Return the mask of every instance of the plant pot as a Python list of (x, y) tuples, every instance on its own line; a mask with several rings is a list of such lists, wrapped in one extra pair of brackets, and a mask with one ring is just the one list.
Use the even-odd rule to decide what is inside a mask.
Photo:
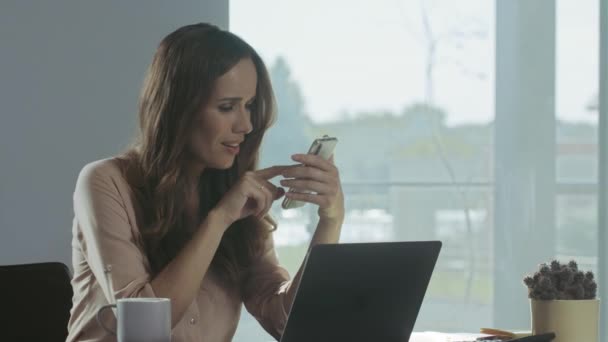
[(571, 342), (575, 341), (598, 342), (599, 329), (599, 299), (591, 300), (531, 300), (532, 333), (537, 334), (553, 332), (557, 335), (553, 342)]

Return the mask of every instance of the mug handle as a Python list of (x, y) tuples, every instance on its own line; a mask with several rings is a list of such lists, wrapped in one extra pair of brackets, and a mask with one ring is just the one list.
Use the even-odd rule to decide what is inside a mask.
[(114, 336), (116, 336), (116, 332), (113, 331), (109, 328), (104, 325), (101, 319), (101, 315), (104, 310), (111, 308), (116, 308), (116, 304), (109, 304), (102, 306), (97, 312), (96, 317), (97, 323), (107, 332), (113, 335)]

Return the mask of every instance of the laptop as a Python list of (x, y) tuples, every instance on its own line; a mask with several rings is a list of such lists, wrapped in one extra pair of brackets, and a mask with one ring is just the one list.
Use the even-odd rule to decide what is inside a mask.
[(345, 244), (325, 244), (313, 246), (307, 257), (302, 277), (280, 342), (345, 342), (408, 342), (441, 248), (441, 242), (437, 241), (414, 242), (361, 243)]

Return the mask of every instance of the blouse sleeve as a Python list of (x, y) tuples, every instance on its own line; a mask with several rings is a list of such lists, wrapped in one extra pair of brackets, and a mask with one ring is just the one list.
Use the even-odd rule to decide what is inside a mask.
[(278, 259), (274, 247), (275, 246), (271, 235), (266, 242), (265, 253), (257, 260), (249, 270), (244, 279), (243, 290), (244, 302), (247, 309), (259, 322), (264, 329), (271, 335), (278, 340), (282, 334), (286, 323), (288, 314), (285, 310), (286, 291), (291, 283), (288, 272), (278, 264)]
[[(74, 194), (74, 203), (75, 219), (80, 228), (78, 239), (87, 262), (109, 303), (111, 296), (115, 298), (138, 297), (156, 297), (150, 284), (150, 275), (147, 269), (147, 259), (137, 244), (133, 233), (134, 227), (129, 220), (125, 203), (120, 193), (120, 184), (124, 193), (124, 181), (120, 183), (120, 173), (117, 167), (110, 167), (106, 164), (93, 163), (86, 166), (79, 175)], [(114, 293), (110, 293), (105, 269), (106, 265), (111, 265), (111, 276)]]

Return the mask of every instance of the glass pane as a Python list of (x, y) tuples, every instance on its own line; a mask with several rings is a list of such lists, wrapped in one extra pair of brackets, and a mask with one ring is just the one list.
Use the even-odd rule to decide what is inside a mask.
[(593, 194), (566, 194), (558, 196), (556, 204), (557, 220), (556, 219), (557, 231), (557, 257), (562, 260), (579, 260), (579, 267), (597, 272), (597, 208), (597, 195)]
[(557, 125), (556, 129), (557, 149), (557, 181), (574, 182), (597, 182), (598, 136), (597, 124), (598, 120), (598, 110), (599, 68), (598, 64), (599, 56), (599, 0), (567, 1), (557, 1), (556, 16), (556, 108)]
[(563, 260), (577, 260), (582, 268), (597, 272), (597, 257), (598, 219), (597, 202), (598, 138), (599, 40), (599, 0), (585, 0), (576, 2), (561, 0), (557, 2), (556, 33), (556, 114), (557, 120), (556, 135), (557, 145), (556, 152), (557, 180), (560, 184), (556, 202), (556, 246), (557, 258)]
[[(371, 2), (305, 0), (262, 0), (258, 1), (232, 0), (230, 4), (230, 29), (248, 41), (263, 57), (269, 68), (279, 107), (278, 121), (265, 138), (260, 166), (288, 163), (290, 154), (306, 150), (312, 139), (324, 134), (337, 136), (336, 162), (340, 169), (346, 198), (347, 215), (340, 240), (345, 242), (442, 239), (444, 247), (414, 330), (475, 331), (481, 326), (490, 326), (492, 317), (493, 145), (494, 95), (494, 2), (484, 0), (452, 1), (382, 0)], [(293, 276), (301, 264), (316, 221), (316, 210), (311, 205), (299, 210), (284, 211), (276, 205), (272, 211), (279, 224), (275, 239), (280, 260)], [(235, 341), (265, 341), (270, 339), (244, 310)]]

